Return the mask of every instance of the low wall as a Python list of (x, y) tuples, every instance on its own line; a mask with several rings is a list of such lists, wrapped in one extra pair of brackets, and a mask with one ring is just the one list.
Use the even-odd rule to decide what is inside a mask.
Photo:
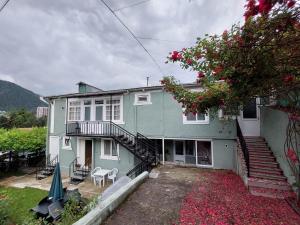
[(144, 172), (131, 181), (122, 188), (117, 191), (109, 197), (99, 203), (96, 207), (83, 217), (75, 223), (72, 225), (100, 225), (122, 202), (142, 183), (143, 183), (146, 178), (148, 178), (149, 174), (148, 172)]

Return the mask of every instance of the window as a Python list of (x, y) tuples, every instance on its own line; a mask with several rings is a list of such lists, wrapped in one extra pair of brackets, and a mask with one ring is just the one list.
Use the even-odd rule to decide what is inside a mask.
[(72, 150), (71, 143), (71, 141), (70, 137), (63, 137), (62, 142), (62, 148), (66, 150)]
[(135, 101), (134, 105), (139, 105), (152, 104), (151, 101), (151, 97), (150, 93), (138, 93), (136, 94), (135, 95)]
[[(120, 108), (121, 110), (120, 103), (120, 99), (116, 99), (112, 100), (106, 100), (106, 116), (106, 120), (111, 120), (111, 119), (115, 121), (120, 121), (121, 119), (121, 115)], [(112, 119), (111, 117), (112, 115)]]
[(103, 107), (104, 101), (102, 100), (95, 100), (95, 120), (98, 121), (103, 121)]
[(188, 115), (183, 115), (183, 123), (186, 124), (209, 124), (209, 115), (207, 114), (197, 113), (195, 114), (190, 112), (190, 113), (186, 114)]
[(114, 141), (107, 139), (102, 139), (101, 152), (100, 158), (102, 159), (117, 160), (119, 159), (119, 145)]
[(189, 155), (194, 156), (195, 154), (195, 150), (194, 152), (195, 146), (195, 141), (193, 140), (187, 140), (186, 139), (185, 144), (186, 155)]
[(72, 121), (77, 121), (81, 119), (81, 115), (80, 117), (81, 111), (81, 102), (79, 101), (71, 101), (69, 104), (69, 120)]

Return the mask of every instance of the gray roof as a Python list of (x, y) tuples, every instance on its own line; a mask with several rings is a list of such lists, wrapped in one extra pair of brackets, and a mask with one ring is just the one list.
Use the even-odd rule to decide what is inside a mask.
[[(67, 98), (79, 98), (99, 96), (105, 96), (115, 95), (132, 92), (148, 91), (157, 90), (163, 89), (164, 86), (160, 85), (158, 86), (154, 86), (142, 87), (134, 88), (122, 89), (103, 91), (96, 92), (78, 93), (73, 93), (60, 95), (48, 96), (44, 98), (48, 99)], [(182, 84), (183, 87), (188, 88), (193, 88), (200, 87), (200, 84), (194, 83), (185, 83), (187, 84)]]

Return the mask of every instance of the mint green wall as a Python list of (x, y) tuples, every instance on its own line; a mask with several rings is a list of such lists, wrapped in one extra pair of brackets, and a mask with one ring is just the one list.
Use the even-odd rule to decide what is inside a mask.
[(183, 124), (182, 109), (180, 104), (168, 93), (160, 91), (153, 91), (151, 94), (151, 100), (152, 104), (146, 105), (134, 105), (135, 92), (124, 95), (124, 120), (125, 124), (124, 127), (134, 133), (139, 132), (149, 137), (181, 138), (215, 138), (234, 139), (236, 135), (236, 130), (234, 121), (229, 122), (227, 121), (220, 121), (217, 117), (213, 118), (211, 116), (209, 124)]
[(286, 135), (286, 129), (288, 122), (288, 115), (281, 111), (268, 108), (265, 107), (261, 109), (261, 135), (265, 138), (268, 143), (277, 159), (285, 175), (287, 176), (290, 183), (294, 183), (294, 178), (292, 177), (292, 173), (289, 166), (284, 153), (284, 146)]
[[(126, 129), (133, 133), (139, 132), (150, 138), (152, 137), (156, 138), (189, 139), (214, 139), (214, 167), (217, 168), (231, 169), (235, 167), (234, 158), (236, 130), (234, 121), (221, 121), (216, 117), (210, 119), (209, 124), (183, 124), (182, 110), (181, 105), (176, 102), (170, 94), (160, 90), (151, 92), (151, 100), (152, 104), (146, 105), (134, 105), (135, 96), (136, 92), (131, 92), (123, 95), (123, 119), (125, 124), (121, 125)], [(120, 146), (120, 161), (104, 160), (100, 158), (100, 146), (99, 141), (95, 141), (95, 160), (94, 165), (106, 168), (116, 167), (125, 173), (134, 166), (134, 156), (128, 151)], [(49, 134), (61, 137), (60, 142), (60, 146), (62, 146), (62, 137), (65, 136), (65, 125), (66, 99), (55, 99), (55, 116), (54, 132)], [(72, 147), (72, 151), (68, 150), (60, 149), (60, 160), (63, 171), (67, 172), (70, 163), (76, 156), (77, 144), (76, 137), (71, 137)], [(225, 144), (229, 145), (225, 149)], [(50, 129), (50, 120), (48, 123)]]
[(101, 139), (94, 139), (94, 162), (95, 167), (100, 167), (106, 169), (118, 168), (119, 171), (118, 176), (125, 176), (127, 172), (134, 168), (135, 163), (134, 156), (133, 154), (123, 147), (124, 146), (119, 145), (119, 160), (112, 160), (102, 159), (100, 158), (101, 154)]

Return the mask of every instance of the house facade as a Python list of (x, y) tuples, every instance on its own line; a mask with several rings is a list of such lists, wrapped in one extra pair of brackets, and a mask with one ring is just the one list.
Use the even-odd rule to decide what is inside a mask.
[[(58, 155), (62, 171), (68, 174), (72, 162), (77, 159), (76, 164), (88, 166), (92, 169), (96, 167), (109, 168), (119, 168), (119, 176), (124, 175), (140, 162), (139, 158), (107, 133), (113, 126), (119, 129), (123, 129), (133, 135), (140, 134), (150, 140), (157, 149), (161, 163), (174, 163), (191, 165), (210, 168), (235, 170), (236, 164), (236, 126), (235, 121), (225, 120), (221, 118), (207, 114), (203, 115), (184, 114), (182, 107), (175, 99), (160, 86), (104, 91), (97, 89), (90, 89), (88, 84), (79, 83), (79, 92), (73, 94), (48, 97), (50, 105), (48, 120), (49, 127), (47, 145), (47, 152), (52, 158)], [(200, 89), (198, 84), (186, 84), (185, 87), (194, 90)]]

